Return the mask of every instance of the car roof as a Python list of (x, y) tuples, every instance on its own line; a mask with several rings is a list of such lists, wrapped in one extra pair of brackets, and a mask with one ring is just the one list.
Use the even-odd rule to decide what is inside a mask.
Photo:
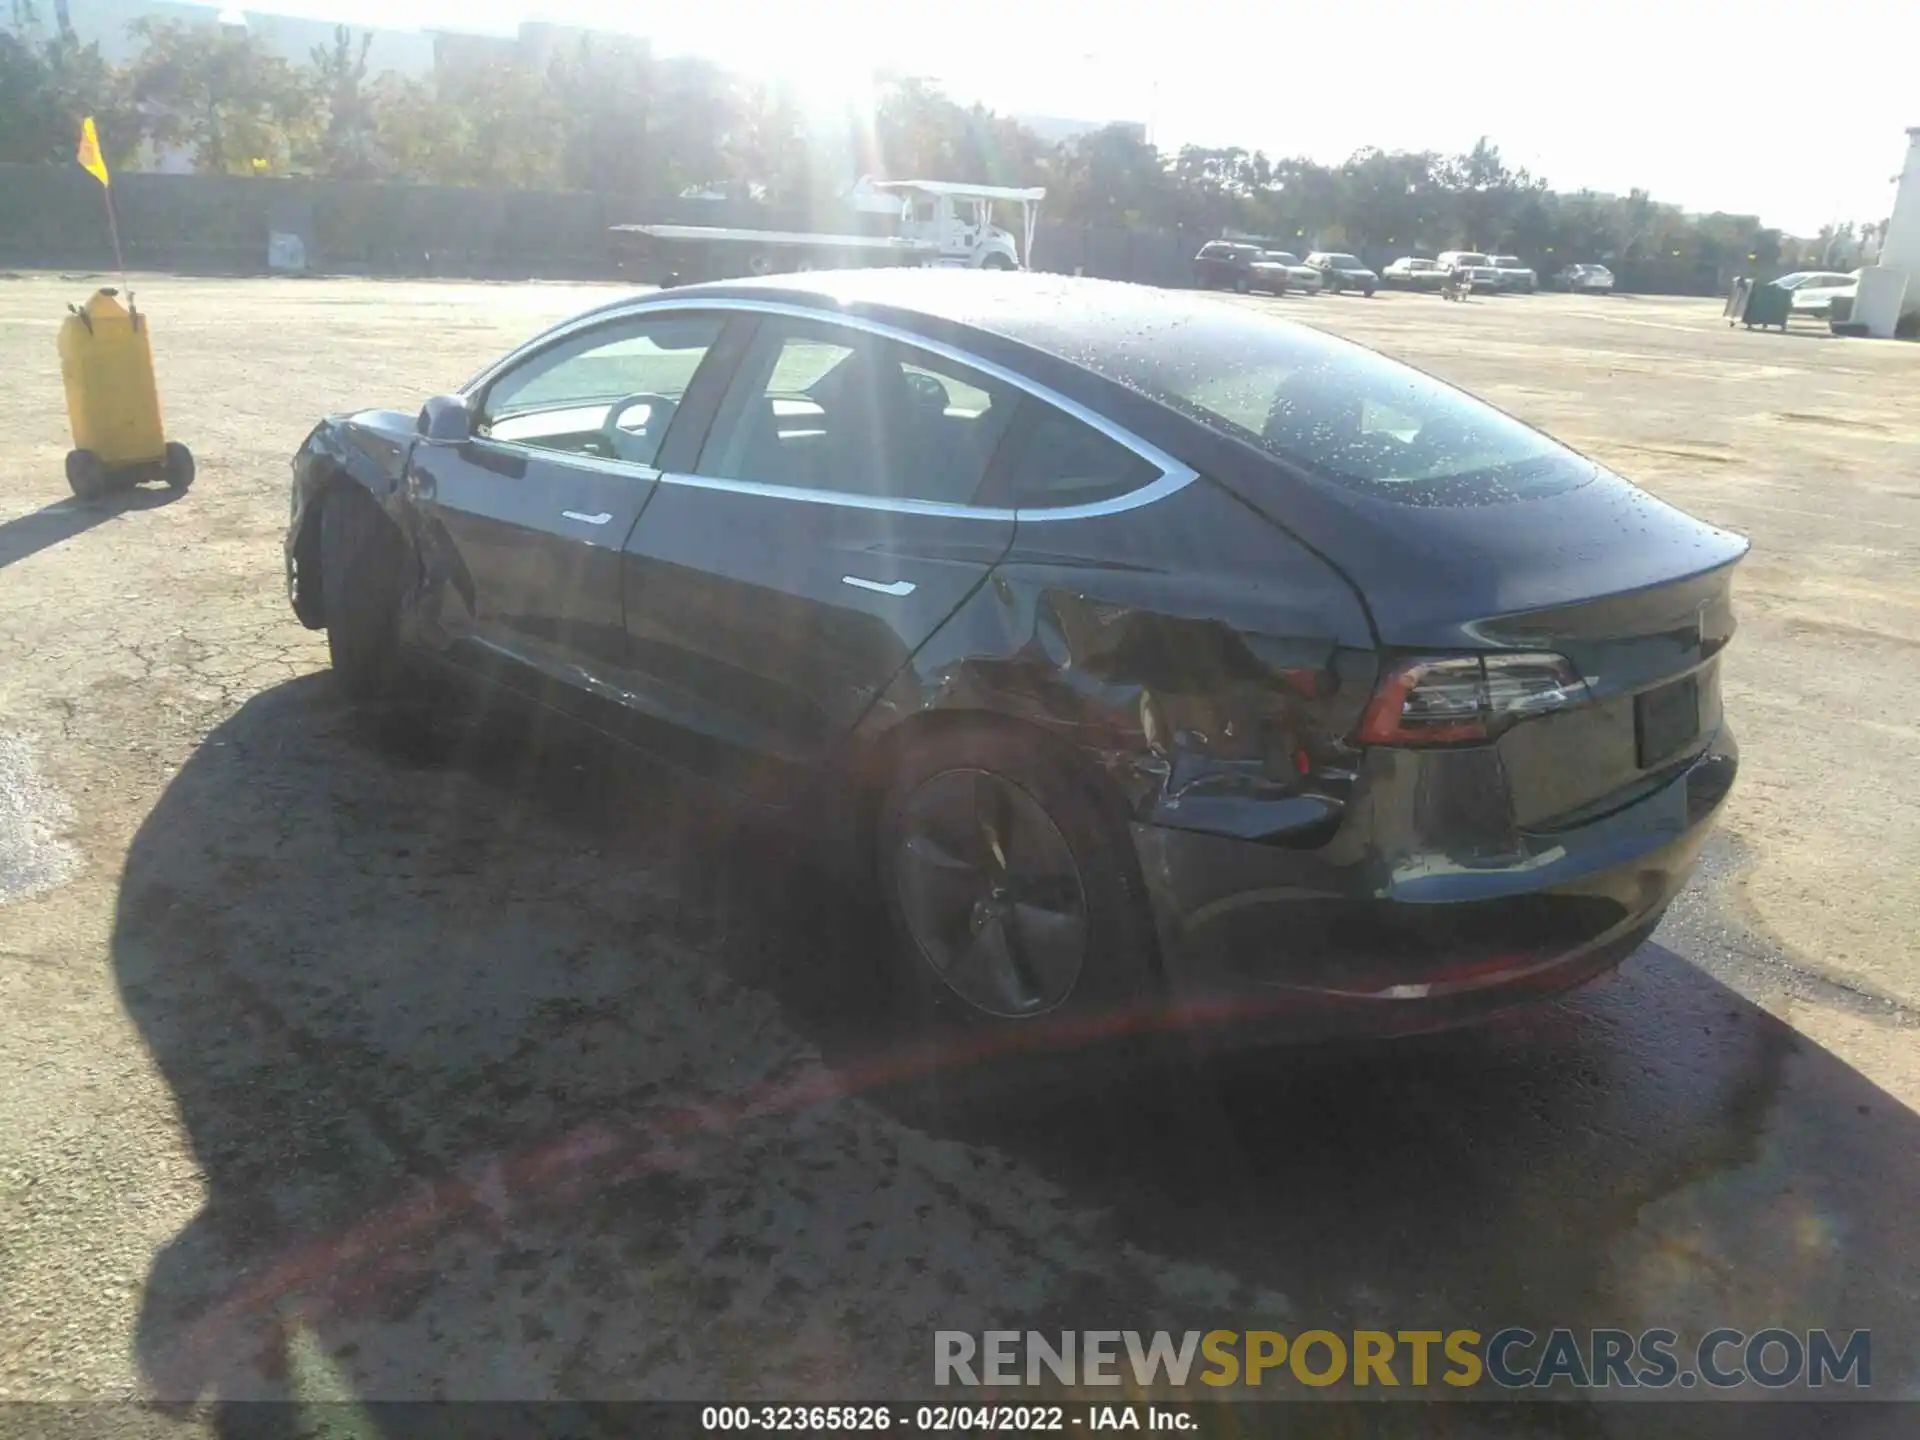
[[(818, 311), (840, 310), (913, 329), (919, 319), (987, 333), (1079, 364), (1085, 352), (1105, 352), (1139, 345), (1151, 337), (1154, 327), (1176, 319), (1189, 322), (1229, 310), (1229, 303), (1203, 293), (1096, 279), (1030, 272), (931, 268), (888, 267), (749, 278), (689, 285), (649, 294), (630, 295), (586, 314), (612, 313), (670, 299), (677, 305), (708, 299), (795, 305)], [(1311, 329), (1274, 317), (1271, 323), (1311, 335)], [(1070, 344), (1059, 339), (1070, 332)]]

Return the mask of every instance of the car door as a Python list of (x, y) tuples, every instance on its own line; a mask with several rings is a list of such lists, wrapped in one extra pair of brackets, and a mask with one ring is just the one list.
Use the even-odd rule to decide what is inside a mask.
[(677, 314), (620, 316), (569, 333), (508, 365), (471, 397), (472, 435), (461, 444), (417, 444), (406, 479), (425, 545), (438, 550), (426, 569), (441, 580), (426, 609), (445, 653), (511, 685), (568, 703), (584, 688), (618, 692), (630, 659), (622, 596), (622, 547), (656, 488), (654, 462), (682, 400), (725, 326), (723, 317)]
[(972, 504), (1015, 410), (1019, 392), (951, 354), (881, 330), (784, 314), (760, 316), (697, 455), (676, 455), (626, 548), (627, 624), (636, 665), (650, 694), (694, 722), (686, 762), (703, 771), (730, 767), (750, 791), (814, 763), (851, 729), (920, 644), (983, 582), (1013, 541), (1013, 513)]

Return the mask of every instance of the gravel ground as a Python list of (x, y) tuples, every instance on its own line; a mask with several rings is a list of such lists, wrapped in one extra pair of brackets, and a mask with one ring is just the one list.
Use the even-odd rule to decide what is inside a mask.
[[(1611, 1325), (1874, 1328), (1875, 1392), (1920, 1397), (1912, 1197), (1920, 1192), (1920, 921), (1911, 766), (1920, 707), (1920, 347), (1727, 330), (1710, 301), (1402, 297), (1249, 300), (1355, 337), (1468, 386), (1708, 519), (1752, 535), (1725, 686), (1744, 771), (1710, 862), (1654, 941), (1602, 984), (1479, 1033), (1390, 1047), (1264, 1056), (1201, 1071), (1173, 1062), (1107, 1086), (912, 1084), (926, 1057), (890, 1050), (870, 996), (871, 916), (692, 789), (531, 716), (473, 711), (405, 736), (354, 720), (333, 694), (322, 640), (295, 624), (282, 593), (287, 458), (320, 413), (442, 391), (539, 326), (613, 293), (593, 286), (135, 280), (152, 320), (169, 429), (200, 457), (196, 488), (85, 511), (64, 499), (65, 421), (52, 343), (84, 281), (0, 279), (0, 1008), (0, 1399), (901, 1398), (928, 1389), (934, 1328)], [(1580, 1405), (1558, 1434), (1634, 1434), (1631, 1412)], [(173, 1415), (115, 1411), (122, 1429), (219, 1426), (206, 1406)]]

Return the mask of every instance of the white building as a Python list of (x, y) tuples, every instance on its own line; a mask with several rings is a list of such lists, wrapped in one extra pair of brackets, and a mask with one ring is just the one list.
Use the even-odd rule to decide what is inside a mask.
[[(67, 0), (66, 7), (75, 36), (84, 43), (98, 43), (103, 57), (113, 64), (126, 64), (137, 56), (142, 46), (129, 29), (135, 20), (148, 19), (194, 25), (214, 25), (224, 16), (241, 19), (248, 30), (265, 43), (273, 53), (296, 65), (308, 64), (315, 48), (332, 49), (337, 23), (183, 0)], [(370, 74), (393, 71), (407, 77), (432, 74), (435, 61), (434, 35), (430, 32), (389, 29), (352, 25), (354, 34), (371, 33), (374, 38), (367, 60)]]
[(1869, 334), (1882, 337), (1893, 336), (1902, 315), (1920, 313), (1920, 126), (1907, 129), (1908, 150), (1878, 262), (1862, 271), (1852, 312), (1854, 321), (1865, 326)]

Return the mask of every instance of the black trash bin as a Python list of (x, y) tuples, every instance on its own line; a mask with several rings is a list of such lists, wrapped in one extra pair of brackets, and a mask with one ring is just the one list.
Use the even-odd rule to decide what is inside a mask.
[(1748, 286), (1743, 296), (1737, 287), (1729, 306), (1730, 312), (1729, 324), (1740, 323), (1750, 329), (1756, 326), (1776, 326), (1784, 332), (1791, 316), (1792, 291), (1775, 283)]

